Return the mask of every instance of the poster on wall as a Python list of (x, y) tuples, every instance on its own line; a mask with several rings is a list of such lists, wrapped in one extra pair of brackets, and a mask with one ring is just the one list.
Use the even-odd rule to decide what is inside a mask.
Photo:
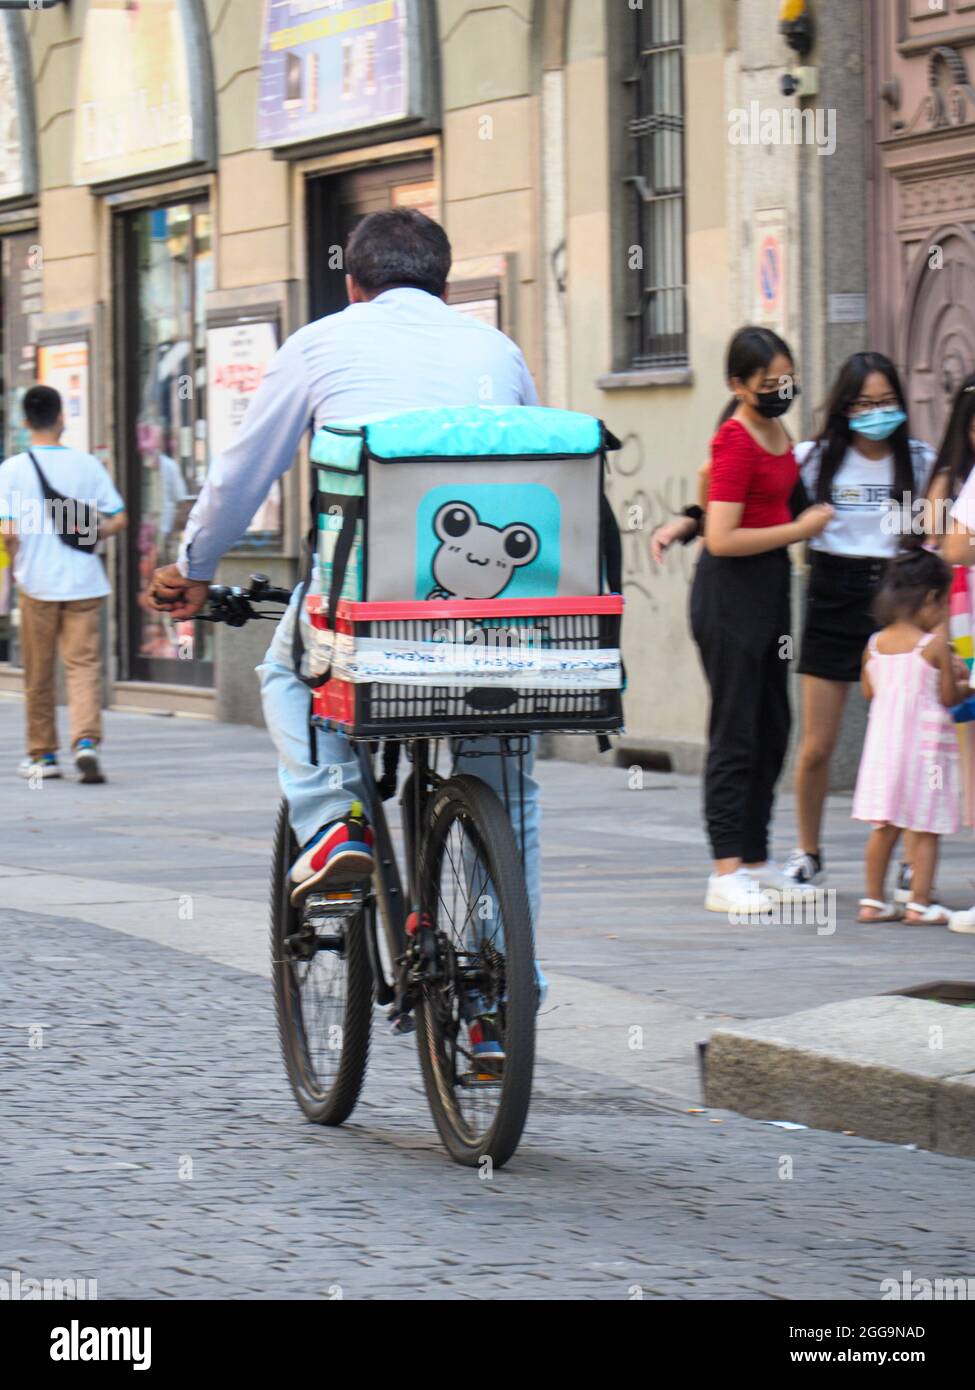
[(334, 0), (318, 3), (301, 0), (265, 0), (261, 53), (257, 143), (261, 147), (274, 147), (389, 123), (416, 114), (410, 87), (410, 0)]
[(195, 139), (190, 75), (184, 7), (180, 0), (145, 0), (134, 6), (126, 0), (88, 0), (79, 67), (75, 120), (74, 183), (87, 184), (125, 178), (182, 165), (204, 156)]
[(18, 88), (21, 75), (21, 65), (18, 60), (14, 25), (22, 23), (20, 15), (2, 13), (0, 17), (0, 200), (15, 198), (34, 191), (30, 180), (26, 175), (20, 99)]
[(22, 404), (24, 394), (37, 379), (37, 351), (36, 346), (39, 316), (42, 310), (42, 256), (35, 232), (8, 235), (2, 239), (2, 320), (4, 340), (4, 398), (2, 444), (6, 456), (23, 451), (29, 444), (29, 434), (23, 419)]
[(764, 209), (755, 211), (753, 225), (755, 253), (754, 274), (754, 322), (771, 328), (783, 336), (787, 336), (787, 217), (784, 209)]
[[(207, 334), (208, 436), (211, 460), (223, 452), (234, 442), (246, 412), (278, 347), (278, 330), (276, 322), (265, 320), (208, 327)], [(282, 525), (282, 491), (280, 482), (276, 482), (248, 528), (248, 535), (252, 540), (278, 538)]]
[(88, 453), (90, 447), (89, 385), (89, 347), (86, 339), (59, 344), (40, 346), (37, 351), (37, 381), (52, 387), (61, 394), (65, 426), (62, 442), (69, 447)]

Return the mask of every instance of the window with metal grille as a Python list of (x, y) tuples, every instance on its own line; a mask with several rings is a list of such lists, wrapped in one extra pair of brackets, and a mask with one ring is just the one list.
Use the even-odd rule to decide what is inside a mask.
[(635, 369), (682, 367), (688, 360), (686, 285), (684, 151), (683, 0), (643, 0), (643, 6), (627, 12), (623, 57), (623, 77), (625, 106), (624, 155), (626, 330), (625, 360)]

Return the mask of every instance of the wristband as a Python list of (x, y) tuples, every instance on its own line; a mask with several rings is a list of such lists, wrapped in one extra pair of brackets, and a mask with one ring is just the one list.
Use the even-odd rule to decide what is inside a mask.
[(692, 505), (682, 509), (681, 515), (695, 522), (695, 529), (687, 536), (683, 538), (681, 543), (685, 546), (703, 534), (704, 512), (700, 506)]

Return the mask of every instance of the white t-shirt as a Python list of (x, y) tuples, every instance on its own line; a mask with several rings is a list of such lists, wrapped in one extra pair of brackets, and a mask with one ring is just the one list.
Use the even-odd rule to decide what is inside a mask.
[(951, 518), (967, 530), (975, 532), (975, 470), (973, 470), (965, 481), (951, 510)]
[[(831, 499), (836, 515), (820, 535), (810, 542), (811, 549), (830, 554), (851, 557), (883, 557), (896, 555), (900, 545), (899, 516), (891, 513), (891, 487), (894, 465), (893, 454), (878, 460), (868, 459), (851, 445), (834, 478)], [(815, 440), (796, 445), (795, 453), (803, 483), (811, 500), (815, 501), (822, 448)], [(923, 442), (910, 440), (914, 478), (914, 499), (923, 498), (928, 477), (937, 456), (935, 451)]]
[[(26, 453), (11, 456), (0, 465), (0, 519), (14, 520), (19, 535), (13, 575), (21, 591), (41, 601), (62, 602), (105, 596), (111, 592), (105, 568), (97, 554), (67, 546), (55, 532), (34, 465)], [(96, 457), (71, 448), (56, 446), (32, 446), (50, 487), (65, 497), (94, 506), (101, 514), (114, 515), (124, 510), (124, 504), (106, 469)]]

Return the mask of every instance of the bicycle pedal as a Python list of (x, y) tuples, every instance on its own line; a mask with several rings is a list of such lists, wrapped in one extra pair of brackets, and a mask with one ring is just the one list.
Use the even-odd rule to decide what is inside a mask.
[(458, 1085), (466, 1089), (485, 1089), (496, 1088), (501, 1085), (503, 1078), (500, 1072), (492, 1073), (486, 1072), (471, 1072), (459, 1074), (457, 1079)]
[(306, 919), (310, 917), (319, 918), (350, 916), (357, 914), (362, 907), (363, 895), (360, 890), (335, 891), (319, 894), (311, 893), (305, 898), (303, 906)]

